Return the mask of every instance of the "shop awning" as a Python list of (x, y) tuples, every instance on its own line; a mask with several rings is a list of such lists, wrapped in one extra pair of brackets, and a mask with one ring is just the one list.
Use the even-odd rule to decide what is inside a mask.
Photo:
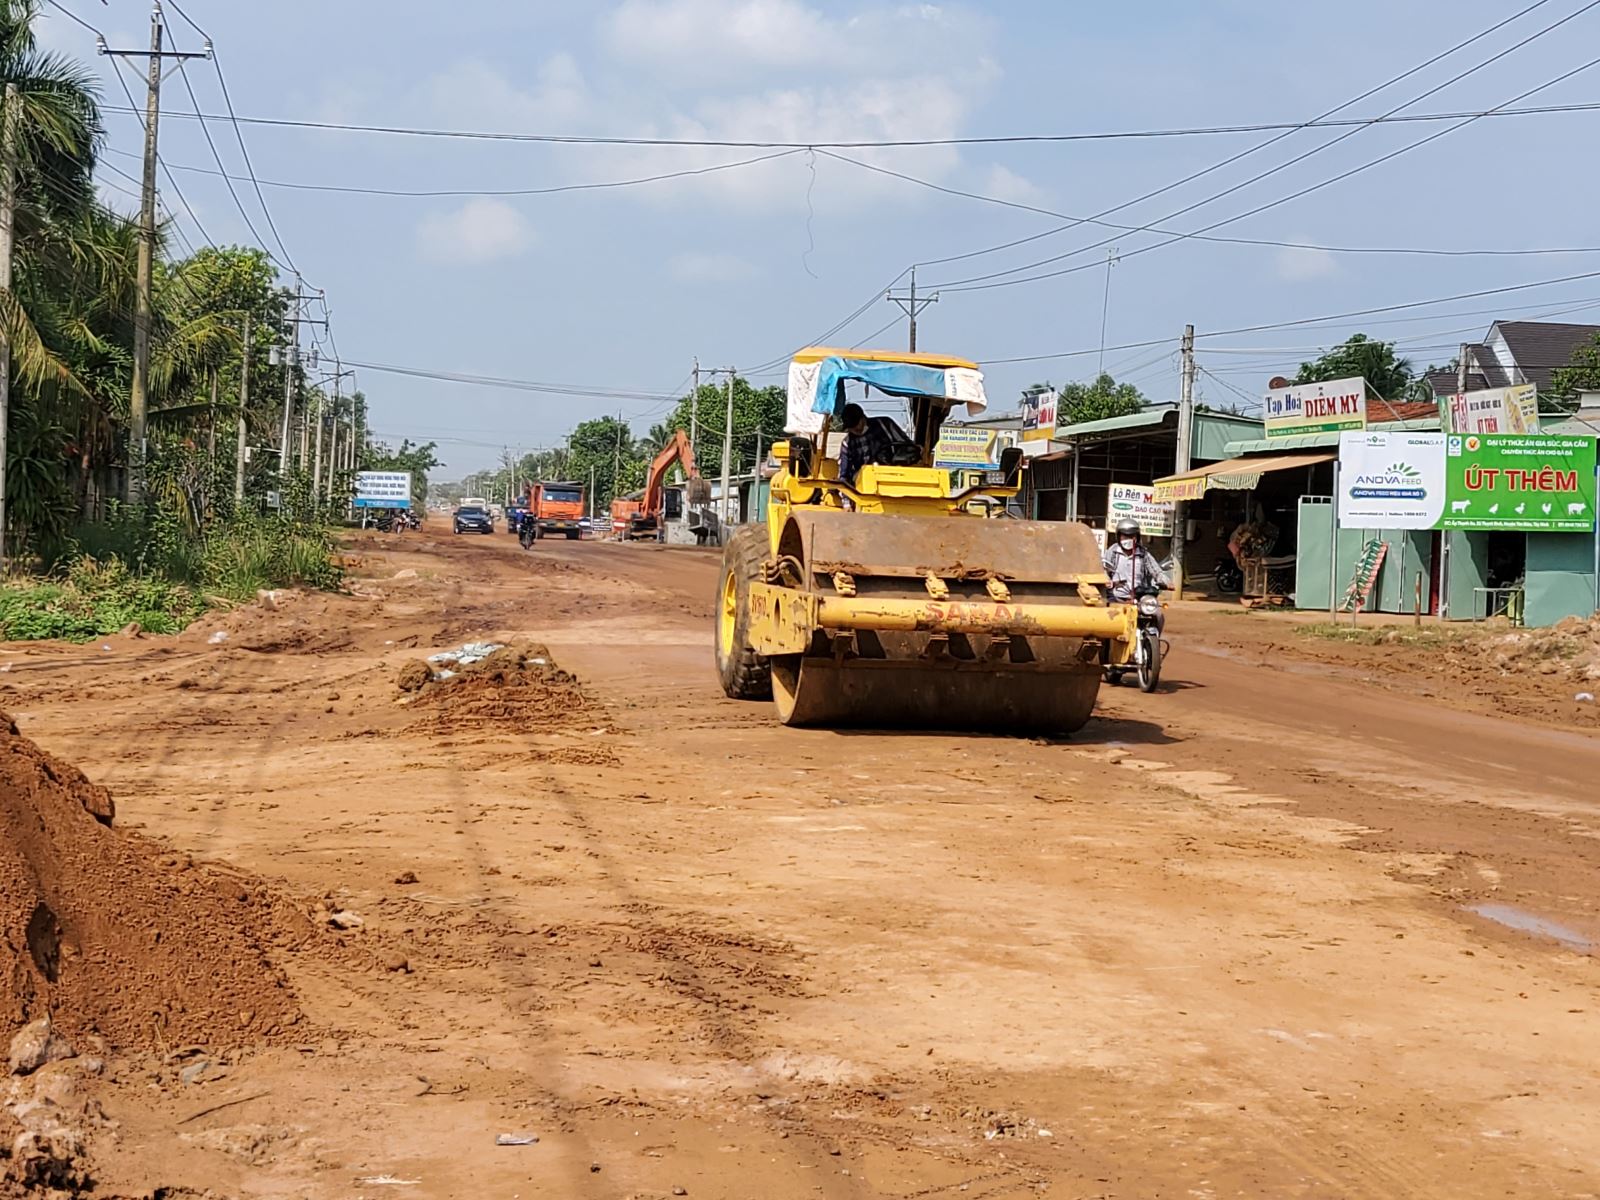
[(1157, 502), (1197, 500), (1211, 489), (1234, 490), (1250, 490), (1257, 486), (1262, 475), (1273, 472), (1302, 468), (1336, 459), (1337, 453), (1332, 450), (1301, 453), (1233, 458), (1155, 481), (1153, 499)]

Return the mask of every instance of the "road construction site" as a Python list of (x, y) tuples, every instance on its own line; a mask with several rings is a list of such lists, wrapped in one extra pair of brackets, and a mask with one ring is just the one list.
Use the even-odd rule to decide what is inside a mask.
[[(1600, 1195), (1600, 816), (1594, 794), (1600, 747), (1564, 709), (1530, 720), (1515, 677), (1459, 689), (1385, 669), (1383, 650), (1297, 653), (1273, 619), (1174, 604), (1161, 690), (1102, 687), (1093, 719), (1072, 738), (783, 728), (769, 703), (726, 700), (712, 670), (717, 555), (691, 548), (467, 538), (432, 532), (353, 540), (349, 594), (292, 594), (202, 620), (183, 635), (5, 647), (0, 656), (14, 795), (70, 792), (80, 847), (47, 867), (89, 873), (45, 953), (94, 965), (98, 986), (53, 995), (56, 1027), (74, 1055), (18, 1078), (77, 1114), (82, 1173), (106, 1196), (347, 1197), (1419, 1197)], [(438, 683), (417, 662), (477, 641), (510, 646), (510, 656)], [(96, 944), (113, 912), (140, 932), (114, 953)], [(2, 899), (46, 871), (35, 862), (0, 878)]]

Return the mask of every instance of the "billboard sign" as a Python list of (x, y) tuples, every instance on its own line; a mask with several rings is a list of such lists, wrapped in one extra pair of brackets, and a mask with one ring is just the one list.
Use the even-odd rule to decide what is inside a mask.
[(1466, 434), (1537, 434), (1539, 430), (1536, 387), (1530, 383), (1516, 386), (1454, 394), (1443, 407), (1446, 432)]
[(1344, 528), (1395, 529), (1435, 529), (1445, 510), (1445, 434), (1352, 431), (1343, 433), (1340, 439), (1338, 485), (1338, 523)]
[(1338, 521), (1345, 528), (1390, 529), (1455, 529), (1481, 531), (1589, 532), (1595, 528), (1596, 446), (1594, 438), (1562, 436), (1347, 432), (1340, 439)]
[(998, 438), (995, 430), (971, 427), (949, 426), (942, 429), (934, 454), (934, 466), (941, 469), (992, 469), (998, 466)]
[(356, 474), (354, 504), (355, 508), (409, 508), (411, 504), (411, 472), (363, 471)]
[(1267, 438), (1366, 429), (1366, 382), (1361, 376), (1309, 384), (1299, 384), (1268, 391), (1264, 399), (1263, 417)]
[(1137, 521), (1144, 536), (1170, 537), (1173, 532), (1173, 504), (1165, 502), (1157, 502), (1154, 497), (1155, 489), (1153, 485), (1135, 485), (1111, 483), (1108, 490), (1106, 529), (1113, 532), (1118, 521), (1130, 518)]
[(1054, 437), (1057, 423), (1058, 395), (1053, 389), (1040, 392), (1024, 393), (1022, 400), (1022, 441), (1048, 440)]
[(1450, 434), (1446, 443), (1446, 509), (1439, 527), (1447, 529), (1516, 530), (1535, 532), (1591, 532), (1595, 523), (1596, 477), (1596, 441), (1588, 437)]

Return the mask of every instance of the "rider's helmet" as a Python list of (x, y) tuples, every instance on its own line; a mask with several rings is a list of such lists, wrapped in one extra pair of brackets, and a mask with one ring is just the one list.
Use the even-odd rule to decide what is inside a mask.
[(1137, 541), (1141, 539), (1141, 530), (1138, 522), (1130, 518), (1123, 518), (1118, 521), (1115, 532), (1119, 541), (1126, 538), (1131, 538)]

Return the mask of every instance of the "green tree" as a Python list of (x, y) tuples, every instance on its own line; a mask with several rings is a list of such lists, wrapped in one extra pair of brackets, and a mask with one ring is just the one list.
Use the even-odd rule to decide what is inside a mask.
[(1540, 407), (1549, 411), (1570, 412), (1575, 410), (1579, 401), (1578, 392), (1600, 390), (1600, 333), (1597, 333), (1591, 340), (1575, 349), (1568, 364), (1553, 371), (1549, 399), (1540, 396)]
[(1361, 376), (1375, 394), (1388, 401), (1418, 398), (1417, 383), (1426, 381), (1418, 376), (1411, 361), (1396, 356), (1394, 343), (1373, 340), (1363, 333), (1356, 333), (1317, 359), (1302, 363), (1294, 382), (1301, 384)]
[[(734, 382), (733, 409), (733, 453), (730, 474), (747, 474), (753, 469), (758, 437), (763, 447), (783, 437), (786, 418), (786, 389), (781, 386), (756, 388), (743, 378), (736, 376)], [(720, 477), (727, 408), (726, 384), (707, 383), (699, 388), (696, 463), (703, 476), (711, 480)], [(670, 436), (672, 431), (690, 429), (694, 397), (687, 396), (680, 400), (664, 423), (656, 428)]]
[(1139, 411), (1147, 405), (1146, 397), (1131, 383), (1118, 384), (1110, 374), (1102, 372), (1090, 383), (1072, 382), (1058, 389), (1058, 406), (1057, 425), (1062, 426), (1128, 415)]
[(613, 499), (643, 486), (645, 473), (644, 449), (636, 442), (628, 425), (616, 417), (606, 416), (582, 422), (576, 426), (568, 440), (569, 451), (565, 465), (572, 479), (587, 483), (592, 474), (595, 485), (595, 512), (605, 511)]

